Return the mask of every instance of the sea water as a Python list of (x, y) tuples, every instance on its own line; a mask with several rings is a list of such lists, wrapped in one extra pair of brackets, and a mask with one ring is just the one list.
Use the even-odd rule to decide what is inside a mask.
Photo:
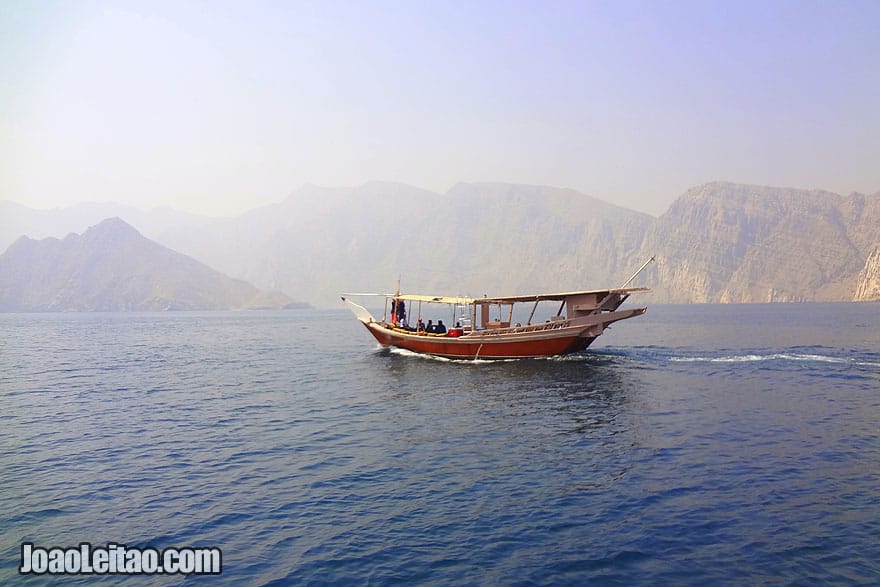
[(0, 584), (54, 584), (58, 578), (18, 575), (22, 542), (70, 548), (84, 542), (145, 547), (217, 546), (223, 552), (221, 576), (69, 577), (64, 583), (284, 585), (291, 584), (554, 584), (879, 583), (880, 568), (880, 306), (875, 303), (721, 306), (652, 306), (647, 315), (617, 324), (583, 355), (538, 360), (458, 362), (380, 349), (362, 326), (346, 311), (205, 313), (0, 315)]

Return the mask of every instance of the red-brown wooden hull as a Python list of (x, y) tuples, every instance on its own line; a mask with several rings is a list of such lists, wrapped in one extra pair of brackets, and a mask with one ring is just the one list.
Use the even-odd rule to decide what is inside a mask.
[(459, 338), (431, 336), (399, 333), (378, 323), (364, 324), (378, 342), (384, 346), (391, 346), (405, 349), (413, 352), (450, 358), (473, 359), (492, 359), (542, 357), (566, 354), (585, 350), (597, 337), (584, 334), (584, 329), (564, 329), (570, 332), (546, 333), (528, 336), (514, 335), (494, 337), (498, 340), (486, 340), (493, 337), (481, 336), (476, 338), (467, 336)]

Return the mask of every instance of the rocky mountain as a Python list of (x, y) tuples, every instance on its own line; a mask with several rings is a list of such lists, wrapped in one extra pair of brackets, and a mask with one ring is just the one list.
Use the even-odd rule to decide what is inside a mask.
[(652, 303), (805, 301), (852, 300), (860, 285), (860, 273), (874, 271), (865, 264), (880, 236), (880, 195), (840, 195), (827, 192), (714, 182), (688, 190), (659, 218), (624, 209), (569, 189), (495, 183), (463, 183), (442, 194), (394, 183), (373, 182), (354, 188), (303, 187), (278, 204), (261, 207), (235, 218), (217, 219), (176, 217), (161, 221), (161, 214), (131, 219), (150, 230), (156, 240), (229, 275), (323, 306), (333, 306), (342, 291), (390, 291), (400, 276), (403, 291), (469, 295), (526, 293), (532, 291), (611, 287), (621, 284), (643, 261), (656, 254), (657, 263), (646, 270), (636, 283), (653, 287)]
[(704, 302), (727, 303), (805, 301), (838, 301), (851, 300), (870, 248), (880, 238), (880, 194), (842, 196), (827, 192), (742, 185), (717, 182), (693, 188), (683, 195), (650, 227), (642, 246), (642, 255), (656, 251), (659, 261), (646, 277), (655, 289), (655, 300), (665, 302)]
[(617, 207), (569, 189), (505, 184), (460, 184), (442, 195), (399, 184), (372, 182), (356, 188), (330, 189), (307, 185), (279, 204), (260, 208), (238, 218), (192, 230), (166, 234), (165, 243), (227, 273), (320, 305), (334, 304), (339, 292), (356, 290), (383, 291), (393, 289), (400, 275), (403, 289), (477, 295), (489, 292), (522, 293), (540, 289), (553, 290), (619, 284), (639, 263), (636, 254), (653, 217)]
[(401, 275), (404, 289), (473, 295), (615, 286), (623, 282), (642, 262), (655, 254), (658, 261), (637, 282), (653, 287), (652, 302), (709, 303), (851, 300), (871, 246), (880, 238), (880, 194), (842, 196), (828, 192), (754, 186), (717, 182), (693, 188), (679, 198), (660, 219), (623, 209), (574, 191), (540, 186), (476, 183), (458, 185), (443, 195), (395, 184), (373, 183), (350, 189), (302, 188), (281, 204), (259, 209), (239, 218), (177, 235), (168, 233), (169, 244), (229, 273), (321, 304), (333, 303), (336, 292), (353, 290), (388, 291)]
[(0, 258), (0, 311), (118, 311), (141, 310), (209, 310), (268, 307), (282, 307), (292, 301), (284, 294), (261, 291), (245, 281), (228, 277), (187, 256), (175, 252), (144, 237), (132, 227), (118, 218), (111, 218), (87, 230), (81, 235), (71, 234), (62, 239), (50, 238), (38, 240), (22, 237), (12, 244)]
[(865, 263), (863, 270), (860, 272), (857, 284), (856, 292), (853, 299), (855, 301), (880, 301), (880, 242), (873, 248)]
[(206, 225), (217, 219), (183, 212), (167, 207), (160, 207), (150, 210), (143, 210), (130, 206), (113, 203), (81, 203), (68, 207), (43, 210), (35, 209), (9, 201), (0, 201), (0, 253), (21, 236), (26, 235), (33, 239), (52, 237), (60, 238), (71, 233), (81, 233), (88, 228), (108, 218), (118, 217), (135, 227), (146, 237), (159, 242), (168, 231), (187, 230)]

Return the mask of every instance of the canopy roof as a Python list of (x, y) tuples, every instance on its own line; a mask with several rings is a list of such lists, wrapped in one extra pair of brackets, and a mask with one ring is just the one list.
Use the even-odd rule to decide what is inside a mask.
[(548, 293), (493, 297), (483, 297), (479, 298), (463, 297), (435, 296), (414, 294), (372, 293), (347, 293), (346, 296), (378, 296), (400, 300), (433, 303), (467, 305), (475, 303), (510, 303), (544, 301), (561, 301), (569, 297), (586, 294), (607, 294), (611, 293), (627, 295), (633, 293), (650, 291), (650, 288), (642, 287), (634, 287), (630, 288), (620, 288), (554, 293)]

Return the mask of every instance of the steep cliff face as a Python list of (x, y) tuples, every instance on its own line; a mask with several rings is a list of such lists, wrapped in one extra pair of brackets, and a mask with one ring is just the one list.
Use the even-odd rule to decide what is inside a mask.
[(724, 183), (712, 183), (689, 190), (657, 222), (646, 235), (642, 254), (656, 250), (658, 262), (650, 281), (655, 285), (657, 302), (709, 302), (732, 303), (790, 301), (821, 301), (849, 299), (880, 224), (880, 197), (859, 195), (843, 196), (827, 192), (753, 186)]
[(871, 253), (868, 257), (858, 279), (854, 301), (880, 301), (880, 242), (873, 249)]

